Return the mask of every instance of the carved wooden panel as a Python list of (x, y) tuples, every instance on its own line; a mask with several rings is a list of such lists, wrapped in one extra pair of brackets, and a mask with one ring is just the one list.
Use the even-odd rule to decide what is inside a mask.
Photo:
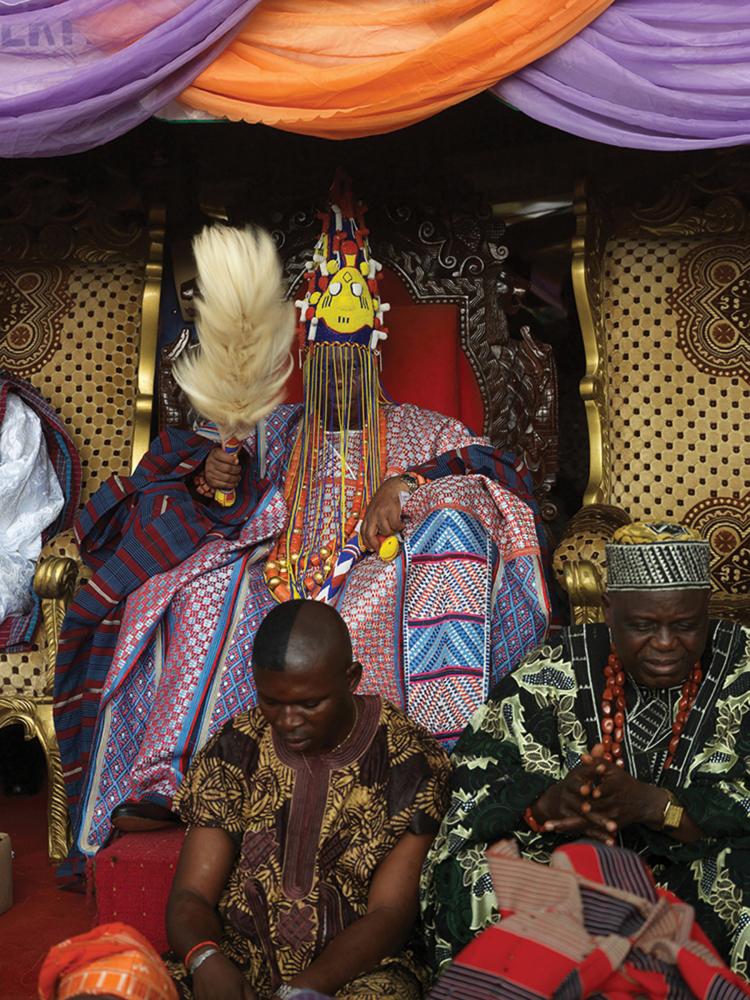
[(97, 192), (96, 199), (85, 191), (76, 190), (65, 176), (41, 169), (9, 177), (0, 196), (0, 263), (15, 265), (20, 261), (75, 262), (93, 265), (123, 260), (142, 261), (145, 248), (144, 209), (134, 201), (138, 197), (128, 186), (124, 177), (112, 182), (105, 192)]

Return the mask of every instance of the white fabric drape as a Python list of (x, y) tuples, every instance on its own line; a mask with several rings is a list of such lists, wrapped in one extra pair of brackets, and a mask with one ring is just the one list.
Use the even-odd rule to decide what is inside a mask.
[(55, 520), (63, 507), (64, 497), (48, 453), (39, 416), (16, 395), (8, 393), (6, 410), (0, 433), (0, 623), (9, 615), (27, 612), (31, 606), (32, 596), (31, 586), (36, 562), (40, 552), (42, 531)]

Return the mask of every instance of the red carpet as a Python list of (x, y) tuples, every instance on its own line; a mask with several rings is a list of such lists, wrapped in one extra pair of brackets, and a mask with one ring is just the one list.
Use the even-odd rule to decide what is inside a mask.
[(164, 910), (184, 834), (184, 827), (146, 834), (123, 836), (102, 850), (96, 860), (95, 879), (99, 908), (99, 921), (94, 904), (84, 894), (60, 889), (46, 854), (46, 793), (46, 789), (32, 797), (0, 797), (0, 831), (10, 834), (13, 849), (14, 905), (0, 917), (0, 1000), (32, 1000), (37, 997), (36, 983), (40, 966), (49, 948), (60, 940), (87, 930), (97, 922), (121, 921), (132, 924), (153, 941), (159, 951), (165, 950)]
[(32, 1000), (37, 997), (36, 983), (40, 966), (47, 951), (55, 942), (89, 929), (94, 923), (94, 908), (84, 895), (59, 889), (47, 857), (46, 828), (46, 788), (34, 797), (5, 797), (0, 794), (0, 831), (10, 834), (14, 853), (14, 906), (0, 917), (0, 999), (5, 1000)]

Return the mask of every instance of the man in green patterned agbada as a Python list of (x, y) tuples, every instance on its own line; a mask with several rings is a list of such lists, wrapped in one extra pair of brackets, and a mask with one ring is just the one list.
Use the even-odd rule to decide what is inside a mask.
[(564, 628), (559, 645), (533, 651), (515, 672), (505, 678), (473, 718), (454, 750), (451, 804), (422, 871), (421, 902), (429, 953), (438, 971), (499, 914), (485, 856), (488, 844), (513, 837), (526, 858), (545, 863), (558, 845), (574, 839), (591, 838), (637, 850), (651, 866), (657, 882), (694, 906), (698, 921), (724, 959), (743, 977), (750, 973), (750, 632), (737, 623), (709, 620), (709, 545), (680, 525), (639, 523), (620, 528), (607, 548), (608, 586), (604, 600), (606, 624)]

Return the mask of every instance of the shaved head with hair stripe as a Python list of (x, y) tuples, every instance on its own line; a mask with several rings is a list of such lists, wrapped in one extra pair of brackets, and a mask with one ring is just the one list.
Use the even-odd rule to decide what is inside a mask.
[(352, 647), (349, 632), (345, 622), (335, 609), (324, 603), (301, 599), (284, 602), (272, 609), (262, 622), (256, 636), (253, 648), (252, 663), (254, 670), (287, 671), (301, 671), (324, 657), (328, 663), (341, 662), (344, 668), (352, 663)]
[(294, 600), (277, 605), (263, 620), (256, 636), (253, 652), (253, 674), (258, 695), (258, 706), (280, 740), (293, 752), (310, 755), (329, 752), (351, 733), (357, 719), (354, 692), (360, 681), (362, 668), (353, 658), (351, 641), (346, 623), (331, 606), (311, 600)]

